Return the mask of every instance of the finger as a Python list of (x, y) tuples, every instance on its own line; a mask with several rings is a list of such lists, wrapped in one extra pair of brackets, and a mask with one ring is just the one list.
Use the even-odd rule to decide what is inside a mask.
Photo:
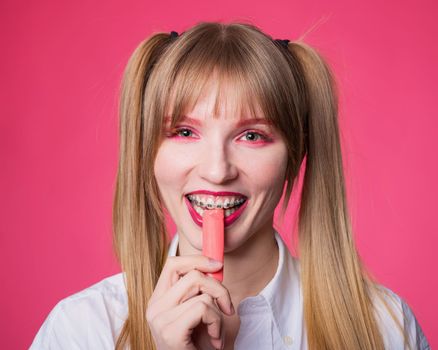
[(181, 329), (181, 327), (185, 327), (187, 329), (192, 330), (196, 327), (201, 323), (205, 324), (207, 328), (207, 332), (211, 338), (220, 339), (221, 335), (221, 331), (222, 317), (220, 312), (210, 303), (201, 299), (193, 303), (190, 308), (186, 308), (185, 312), (180, 313), (179, 317), (173, 319), (176, 320), (165, 328), (170, 329)]
[(217, 349), (223, 349), (222, 344), (223, 344), (223, 340), (221, 339), (215, 339), (211, 338), (210, 341), (214, 348)]
[(190, 271), (194, 269), (205, 272), (214, 272), (220, 270), (223, 266), (222, 262), (216, 263), (211, 259), (203, 255), (188, 255), (184, 256), (172, 256), (168, 257), (162, 271), (151, 298), (153, 300), (156, 296), (160, 296), (174, 284), (183, 276)]
[(196, 270), (192, 270), (183, 277), (171, 288), (164, 293), (159, 299), (157, 298), (154, 303), (154, 309), (157, 314), (166, 310), (171, 309), (197, 295), (200, 293), (209, 295), (215, 299), (222, 312), (223, 312), (229, 315), (234, 315), (231, 298), (228, 290), (218, 281), (211, 277), (205, 275), (201, 272)]
[[(173, 322), (181, 316), (186, 314), (192, 310), (198, 303), (204, 303), (215, 312), (222, 322), (223, 318), (222, 315), (213, 298), (207, 294), (201, 294), (190, 299), (174, 308), (167, 311), (162, 314), (163, 319), (159, 321), (164, 325), (167, 325)], [(219, 333), (208, 333), (212, 338), (216, 338), (220, 339), (222, 333), (218, 332)], [(217, 332), (214, 328), (212, 331)]]

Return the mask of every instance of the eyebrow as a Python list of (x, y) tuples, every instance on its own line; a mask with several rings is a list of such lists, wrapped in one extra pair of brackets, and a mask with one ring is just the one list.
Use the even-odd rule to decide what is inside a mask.
[[(249, 125), (260, 124), (269, 125), (273, 124), (269, 121), (263, 118), (249, 118), (241, 120), (235, 124), (237, 125), (235, 126), (240, 127)], [(202, 123), (203, 122), (198, 119), (187, 116), (182, 116), (180, 120), (182, 121), (180, 122), (187, 122), (192, 124), (198, 127), (202, 127)], [(164, 117), (165, 123), (170, 123), (171, 119), (172, 118), (168, 116)]]

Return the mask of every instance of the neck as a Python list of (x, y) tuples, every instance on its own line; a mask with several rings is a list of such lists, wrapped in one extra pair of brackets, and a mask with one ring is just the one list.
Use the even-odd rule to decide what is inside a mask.
[[(271, 222), (269, 225), (256, 232), (237, 248), (224, 254), (224, 279), (222, 283), (229, 291), (232, 298), (233, 304), (237, 307), (241, 300), (247, 297), (257, 295), (272, 279), (277, 269), (278, 265), (279, 252), (276, 240), (274, 236), (274, 230)], [(177, 255), (194, 254), (193, 249), (185, 239), (180, 234), (180, 240)]]

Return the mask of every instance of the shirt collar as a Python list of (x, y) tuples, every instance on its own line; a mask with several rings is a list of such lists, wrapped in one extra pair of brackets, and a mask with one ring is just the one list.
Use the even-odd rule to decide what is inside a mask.
[[(277, 270), (273, 278), (257, 296), (252, 297), (248, 297), (242, 300), (240, 305), (252, 299), (260, 299), (260, 296), (264, 298), (270, 307), (274, 321), (279, 331), (282, 336), (291, 335), (298, 335), (302, 334), (303, 314), (303, 306), (300, 273), (300, 263), (298, 259), (292, 256), (283, 240), (276, 230), (274, 230), (275, 237), (279, 250), (279, 257)], [(168, 251), (168, 256), (175, 256), (178, 247), (179, 239), (178, 233), (176, 233), (170, 243)]]

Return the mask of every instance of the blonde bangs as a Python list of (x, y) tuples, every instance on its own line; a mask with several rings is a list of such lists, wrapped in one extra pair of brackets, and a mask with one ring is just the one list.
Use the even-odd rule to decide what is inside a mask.
[[(183, 115), (189, 115), (199, 100), (209, 93), (215, 94), (212, 115), (213, 118), (219, 118), (221, 111), (225, 111), (224, 118), (240, 119), (253, 118), (263, 118), (266, 114), (260, 109), (259, 102), (259, 98), (252, 93), (255, 92), (237, 76), (227, 76), (223, 73), (218, 72), (216, 67), (211, 74), (206, 70), (204, 74), (199, 75), (195, 78), (191, 77), (177, 78), (174, 86), (166, 105), (163, 110), (168, 111), (165, 116), (171, 116), (171, 125), (173, 128)], [(192, 87), (190, 89), (184, 88), (188, 86)]]

